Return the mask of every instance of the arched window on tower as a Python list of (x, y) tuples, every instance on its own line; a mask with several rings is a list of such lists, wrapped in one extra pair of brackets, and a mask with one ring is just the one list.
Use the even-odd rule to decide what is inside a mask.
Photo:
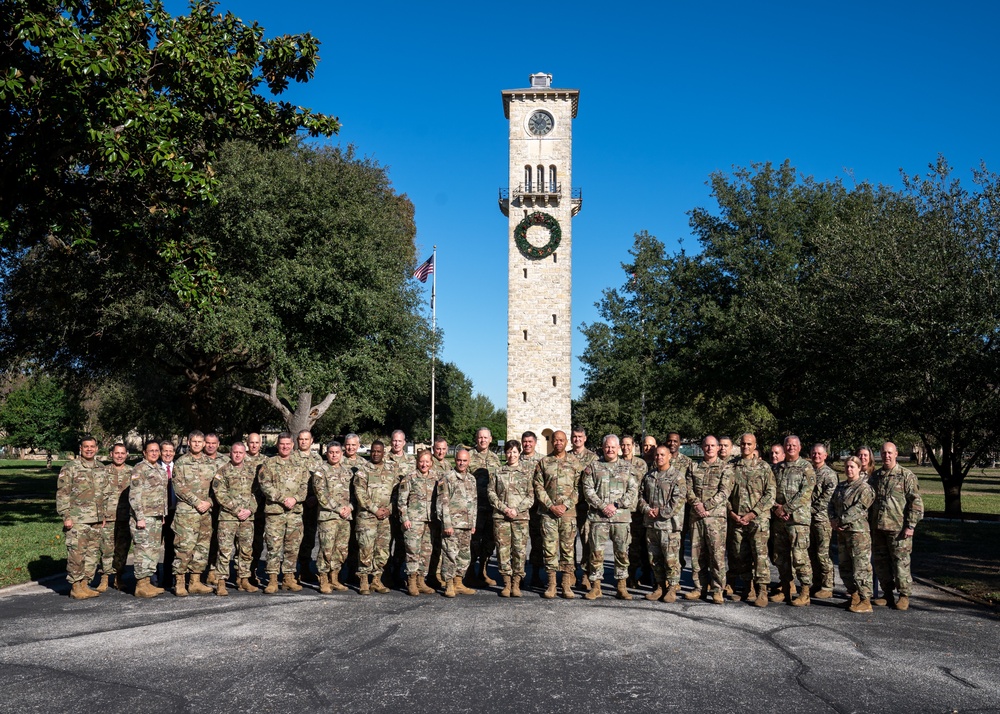
[(557, 171), (555, 165), (550, 165), (549, 170), (549, 192), (554, 194), (558, 192), (557, 185)]
[(545, 180), (545, 171), (543, 165), (537, 165), (537, 173), (536, 175), (538, 183), (538, 192), (544, 192), (546, 187)]
[(525, 169), (524, 184), (525, 192), (530, 193), (532, 190), (532, 167), (526, 164)]

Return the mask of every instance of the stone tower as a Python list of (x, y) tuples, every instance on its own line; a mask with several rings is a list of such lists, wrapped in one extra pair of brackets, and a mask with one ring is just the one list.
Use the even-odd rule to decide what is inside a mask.
[(532, 430), (539, 436), (538, 453), (547, 454), (553, 430), (569, 431), (571, 424), (571, 220), (582, 208), (581, 190), (572, 188), (572, 119), (577, 116), (579, 90), (552, 88), (550, 74), (538, 73), (531, 75), (529, 88), (502, 91), (504, 113), (509, 122), (509, 188), (500, 189), (499, 206), (508, 219), (508, 328), (507, 439), (518, 438), (524, 430)]

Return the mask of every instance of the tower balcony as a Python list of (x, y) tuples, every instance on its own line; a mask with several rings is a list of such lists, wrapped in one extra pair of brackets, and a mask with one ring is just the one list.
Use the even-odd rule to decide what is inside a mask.
[[(515, 207), (522, 206), (528, 207), (541, 206), (557, 206), (563, 196), (563, 190), (561, 182), (554, 184), (530, 184), (526, 186), (522, 183), (513, 189), (499, 188), (498, 204), (501, 212), (508, 217), (512, 202)], [(582, 208), (582, 188), (571, 188), (569, 194), (571, 205), (571, 215), (576, 216)]]

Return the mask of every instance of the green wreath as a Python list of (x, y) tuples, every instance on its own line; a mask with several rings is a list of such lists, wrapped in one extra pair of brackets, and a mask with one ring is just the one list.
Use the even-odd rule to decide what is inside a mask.
[[(561, 239), (561, 228), (557, 219), (548, 213), (535, 212), (524, 217), (514, 230), (514, 238), (519, 251), (527, 258), (533, 260), (542, 260), (553, 254), (559, 246)], [(530, 243), (526, 236), (530, 226), (540, 226), (546, 228), (549, 232), (549, 242), (543, 246), (538, 247)]]

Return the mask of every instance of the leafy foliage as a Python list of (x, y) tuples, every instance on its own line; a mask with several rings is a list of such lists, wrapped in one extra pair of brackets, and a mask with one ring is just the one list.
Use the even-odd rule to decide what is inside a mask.
[(44, 450), (50, 454), (55, 454), (61, 449), (73, 449), (82, 416), (79, 406), (53, 377), (35, 376), (10, 391), (0, 406), (0, 429), (4, 432), (3, 445), (21, 449)]

